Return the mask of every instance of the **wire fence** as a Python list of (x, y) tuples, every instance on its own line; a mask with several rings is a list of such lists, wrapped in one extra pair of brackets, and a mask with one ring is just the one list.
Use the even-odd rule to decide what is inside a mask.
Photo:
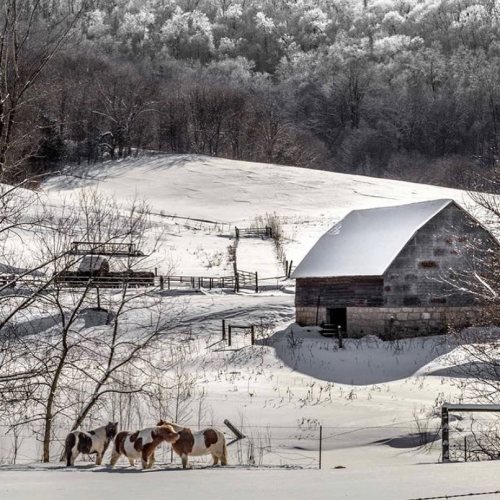
[[(325, 457), (327, 466), (338, 465), (331, 462), (331, 455), (338, 456), (327, 452), (355, 446), (363, 446), (382, 442), (390, 446), (392, 440), (398, 448), (398, 441), (414, 434), (415, 430), (409, 422), (400, 422), (386, 425), (357, 427), (341, 427), (323, 426), (313, 421), (294, 426), (250, 425), (236, 424), (237, 429), (246, 437), (237, 441), (231, 431), (223, 426), (216, 426), (225, 433), (228, 446), (228, 462), (232, 465), (244, 465), (261, 467), (274, 466), (318, 469), (325, 465)], [(25, 428), (16, 430), (0, 425), (0, 463), (8, 464), (19, 463), (29, 463), (39, 461), (42, 454), (41, 432), (37, 430), (29, 431)], [(181, 463), (168, 445), (163, 445), (156, 451), (156, 464)], [(51, 446), (52, 460), (58, 462), (62, 452), (67, 431), (61, 429), (52, 440)], [(203, 466), (210, 465), (211, 461), (209, 457), (193, 457), (189, 463)], [(192, 425), (185, 425), (194, 429), (208, 427), (212, 425)], [(79, 461), (93, 461), (94, 457), (80, 456)]]
[(495, 460), (500, 460), (500, 441), (497, 435), (493, 441), (491, 437), (479, 436), (472, 434), (468, 434), (463, 436), (457, 437), (451, 439), (449, 451), (450, 461), (457, 462), (469, 462)]

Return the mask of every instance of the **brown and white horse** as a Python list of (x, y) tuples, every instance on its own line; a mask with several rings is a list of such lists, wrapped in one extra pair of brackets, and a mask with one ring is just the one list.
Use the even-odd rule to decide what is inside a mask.
[(69, 433), (66, 438), (65, 443), (65, 454), (67, 466), (73, 466), (76, 459), (80, 453), (89, 454), (96, 453), (96, 464), (101, 465), (104, 454), (109, 444), (113, 439), (117, 432), (118, 422), (109, 422), (108, 424), (97, 429), (89, 431), (76, 430)]
[(136, 459), (141, 458), (143, 469), (148, 469), (152, 467), (155, 461), (154, 451), (163, 442), (174, 443), (179, 439), (179, 435), (172, 426), (168, 425), (157, 425), (159, 426), (146, 428), (142, 430), (134, 432), (124, 431), (118, 433), (115, 440), (110, 464), (112, 468), (123, 454), (128, 458), (130, 465), (134, 466)]
[(179, 437), (172, 445), (173, 450), (181, 457), (184, 470), (188, 464), (188, 456), (193, 456), (212, 455), (213, 461), (213, 465), (217, 465), (220, 461), (222, 466), (227, 465), (227, 448), (224, 434), (218, 430), (213, 428), (208, 428), (194, 432), (190, 429), (177, 424), (160, 420), (157, 425), (169, 425), (178, 433)]

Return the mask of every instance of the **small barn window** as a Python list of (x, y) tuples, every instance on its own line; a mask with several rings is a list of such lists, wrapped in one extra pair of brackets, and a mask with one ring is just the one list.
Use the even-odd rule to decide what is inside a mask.
[(403, 305), (406, 306), (419, 306), (421, 303), (421, 301), (419, 297), (415, 296), (408, 296), (403, 298)]
[(430, 302), (434, 304), (445, 304), (446, 302), (446, 298), (432, 298)]
[(420, 264), (421, 267), (427, 269), (433, 268), (437, 268), (438, 267), (438, 263), (436, 261), (432, 260), (427, 260), (425, 261), (421, 261)]

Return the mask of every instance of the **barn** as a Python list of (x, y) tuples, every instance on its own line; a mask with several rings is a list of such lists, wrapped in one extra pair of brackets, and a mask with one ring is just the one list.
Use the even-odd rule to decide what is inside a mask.
[(292, 276), (296, 281), (296, 321), (301, 325), (339, 325), (348, 336), (357, 337), (373, 334), (386, 338), (395, 338), (440, 333), (450, 325), (459, 327), (468, 325), (481, 311), (481, 304), (469, 288), (456, 286), (458, 276), (466, 276), (466, 270), (490, 257), (499, 244), (484, 227), (451, 198), (396, 206), (352, 211), (322, 236), (297, 267)]

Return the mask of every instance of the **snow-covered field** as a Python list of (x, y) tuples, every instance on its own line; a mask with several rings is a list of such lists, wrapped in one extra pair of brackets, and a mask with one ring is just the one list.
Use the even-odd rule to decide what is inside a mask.
[[(239, 268), (258, 273), (267, 285), (261, 293), (194, 292), (184, 295), (187, 313), (176, 342), (186, 352), (184, 370), (196, 377), (198, 390), (203, 389), (203, 412), (193, 406), (185, 424), (213, 424), (220, 427), (226, 417), (246, 432), (248, 439), (230, 447), (230, 469), (205, 469), (207, 461), (194, 461), (195, 471), (174, 471), (165, 448), (154, 471), (138, 474), (123, 465), (116, 471), (92, 467), (85, 461), (75, 470), (62, 470), (60, 465), (7, 465), (0, 467), (0, 498), (90, 498), (175, 497), (192, 498), (409, 498), (489, 491), (500, 489), (492, 463), (439, 465), (439, 441), (432, 447), (419, 445), (435, 438), (440, 403), (464, 397), (464, 383), (446, 376), (445, 368), (461, 359), (455, 346), (442, 337), (384, 343), (375, 338), (347, 341), (344, 350), (338, 350), (336, 341), (319, 336), (316, 330), (294, 326), (293, 283), (276, 277), (284, 275), (272, 240), (242, 237), (236, 249)], [(295, 168), (200, 157), (155, 155), (104, 164), (49, 180), (42, 187), (53, 207), (73, 198), (83, 189), (96, 188), (126, 204), (136, 197), (146, 199), (153, 214), (154, 230), (161, 234), (163, 249), (150, 258), (160, 272), (173, 269), (175, 274), (212, 276), (232, 274), (227, 247), (234, 244), (234, 226), (249, 227), (257, 218), (275, 214), (283, 225), (285, 257), (297, 264), (321, 234), (351, 209), (390, 205), (439, 198), (452, 198), (467, 206), (469, 202), (464, 192), (445, 188)], [(249, 337), (236, 332), (232, 347), (220, 342), (222, 320), (261, 325), (256, 346), (250, 346)], [(18, 461), (31, 463), (40, 454), (36, 444), (27, 445), (19, 451)], [(323, 433), (322, 471), (317, 471), (320, 425)], [(10, 452), (8, 441), (0, 439), (1, 458), (7, 463)]]
[(391, 468), (373, 464), (369, 467), (360, 467), (326, 471), (265, 468), (239, 468), (181, 471), (168, 468), (148, 471), (120, 471), (112, 472), (102, 467), (83, 467), (78, 471), (70, 471), (57, 467), (13, 467), (8, 470), (0, 469), (0, 497), (7, 499), (67, 499), (84, 500), (98, 498), (113, 500), (140, 498), (156, 500), (172, 497), (188, 500), (209, 499), (225, 500), (276, 499), (297, 500), (366, 499), (370, 500), (448, 498), (468, 498), (472, 493), (482, 500), (499, 498), (498, 464), (494, 462), (483, 463), (451, 464), (443, 466), (433, 464), (395, 465)]

